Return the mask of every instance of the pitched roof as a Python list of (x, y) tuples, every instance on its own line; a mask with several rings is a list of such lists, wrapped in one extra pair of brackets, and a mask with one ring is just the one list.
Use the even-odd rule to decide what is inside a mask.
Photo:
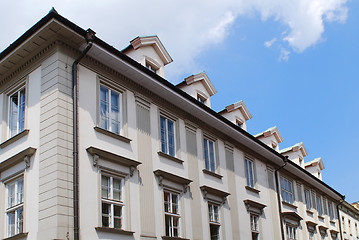
[(292, 146), (288, 147), (284, 149), (281, 149), (279, 152), (282, 154), (292, 151), (295, 152), (299, 150), (301, 151), (303, 156), (307, 156), (308, 153), (307, 152), (304, 146), (303, 142), (299, 142), (301, 143), (298, 143)]
[(283, 140), (283, 139), (279, 131), (276, 126), (269, 128), (266, 130), (262, 132), (255, 135), (253, 135), (257, 138), (261, 137), (262, 136), (266, 137), (272, 135), (274, 135), (278, 143), (282, 142)]

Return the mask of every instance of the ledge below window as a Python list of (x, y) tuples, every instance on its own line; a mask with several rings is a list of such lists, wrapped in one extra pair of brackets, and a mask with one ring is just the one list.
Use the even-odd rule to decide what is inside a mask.
[(0, 144), (0, 147), (1, 149), (4, 148), (14, 142), (25, 136), (29, 133), (30, 130), (28, 129), (26, 129), (12, 137)]
[(176, 237), (162, 236), (162, 239), (165, 240), (190, 240), (186, 238)]
[(222, 179), (223, 176), (211, 171), (210, 171), (206, 169), (201, 170), (204, 172), (202, 173), (204, 173), (211, 176), (215, 177), (219, 179)]
[(282, 204), (289, 207), (296, 209), (298, 208), (298, 207), (290, 203), (283, 201), (282, 200)]
[(132, 141), (132, 140), (128, 138), (112, 132), (102, 128), (96, 126), (95, 128), (94, 126), (94, 130), (105, 135), (109, 136), (124, 142), (129, 143)]
[(313, 216), (314, 213), (310, 210), (306, 210), (306, 211), (309, 215)]
[(329, 222), (334, 225), (336, 224), (336, 222), (332, 220), (329, 221)]
[(130, 231), (128, 231), (120, 229), (104, 227), (95, 227), (96, 231), (103, 232), (113, 233), (118, 234), (125, 235), (129, 235), (129, 236), (134, 234), (134, 232)]
[(261, 193), (260, 192), (260, 190), (258, 190), (249, 186), (245, 186), (245, 187), (247, 190), (257, 194)]
[(173, 161), (177, 163), (183, 164), (184, 161), (180, 159), (175, 157), (159, 151), (158, 154), (160, 156)]
[(2, 239), (5, 240), (18, 240), (16, 239), (26, 238), (28, 234), (27, 232), (25, 233), (20, 233), (10, 237), (4, 238)]
[(324, 221), (324, 217), (323, 216), (319, 216), (318, 214), (318, 219)]

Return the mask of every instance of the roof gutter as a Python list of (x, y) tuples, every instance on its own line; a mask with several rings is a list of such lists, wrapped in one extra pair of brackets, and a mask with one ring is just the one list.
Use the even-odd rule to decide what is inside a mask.
[(92, 47), (95, 34), (95, 32), (90, 29), (88, 29), (85, 36), (87, 44), (86, 48), (82, 52), (80, 56), (73, 62), (72, 67), (72, 80), (73, 114), (73, 193), (74, 215), (74, 240), (79, 240), (79, 174), (78, 143), (78, 86), (77, 67), (79, 63), (82, 59), (87, 53), (90, 49)]

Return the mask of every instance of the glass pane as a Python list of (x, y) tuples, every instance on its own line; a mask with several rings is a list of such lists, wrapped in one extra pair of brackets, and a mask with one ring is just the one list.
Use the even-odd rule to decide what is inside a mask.
[(173, 237), (178, 237), (179, 225), (179, 218), (177, 217), (173, 217)]
[(210, 157), (210, 170), (213, 172), (215, 172), (215, 164), (214, 149), (214, 144), (213, 142), (209, 140), (208, 142), (209, 144), (209, 149), (210, 153), (209, 151)]
[(210, 224), (210, 234), (211, 240), (219, 240), (219, 226), (212, 224)]
[(122, 219), (121, 221), (122, 217), (122, 206), (116, 206), (115, 204), (114, 209), (114, 227), (117, 228), (121, 228), (122, 226)]
[(253, 165), (252, 161), (248, 161), (249, 178), (249, 182), (250, 186), (249, 184), (250, 187), (254, 187), (254, 182), (253, 169)]
[(172, 213), (173, 213), (177, 214), (178, 212), (178, 195), (174, 194), (172, 194)]
[(22, 179), (18, 181), (17, 184), (17, 203), (22, 203), (23, 201), (23, 179)]
[(167, 136), (166, 123), (166, 119), (162, 117), (160, 117), (161, 136), (161, 150), (162, 152), (167, 153)]
[(19, 115), (19, 127), (18, 132), (20, 132), (24, 130), (25, 111), (25, 89), (22, 89), (20, 92), (20, 98)]
[(17, 221), (17, 233), (22, 233), (23, 231), (23, 209), (22, 207), (16, 211)]
[(172, 236), (169, 234), (172, 234), (171, 229), (172, 224), (171, 223), (171, 217), (169, 215), (165, 215), (165, 222), (166, 236)]
[(175, 147), (174, 130), (174, 125), (173, 121), (167, 120), (168, 130), (168, 144), (169, 152), (168, 154), (172, 156), (175, 156)]
[(17, 130), (18, 112), (18, 92), (10, 97), (10, 110), (9, 114), (10, 122), (9, 120), (10, 135), (11, 137), (17, 134)]
[(169, 212), (170, 211), (169, 206), (169, 199), (170, 197), (168, 192), (164, 192), (164, 202), (165, 212)]
[(110, 178), (106, 176), (101, 175), (103, 176), (101, 176), (102, 193), (102, 198), (108, 198), (110, 197), (109, 193), (110, 194), (109, 190), (110, 188)]
[(204, 152), (205, 164), (205, 168), (208, 170), (210, 170), (209, 162), (208, 147), (208, 140), (206, 139), (204, 139)]
[(119, 94), (115, 92), (111, 91), (111, 131), (116, 133), (119, 134), (120, 126), (120, 119), (119, 98)]
[(122, 219), (120, 218), (115, 218), (114, 221), (114, 228), (122, 228)]
[(8, 235), (11, 236), (15, 235), (15, 212), (12, 212), (8, 213)]
[(15, 185), (14, 183), (8, 186), (8, 207), (11, 207), (15, 205)]
[(103, 128), (108, 130), (109, 128), (109, 102), (108, 89), (102, 86), (100, 88), (100, 126)]
[(113, 199), (116, 200), (120, 201), (121, 199), (121, 180), (119, 179), (113, 179)]

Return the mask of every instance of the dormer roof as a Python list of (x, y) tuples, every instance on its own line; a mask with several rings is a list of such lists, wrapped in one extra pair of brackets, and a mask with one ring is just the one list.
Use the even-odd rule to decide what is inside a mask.
[(136, 50), (141, 47), (144, 46), (153, 46), (153, 47), (165, 65), (166, 65), (172, 62), (173, 60), (158, 37), (159, 36), (155, 35), (153, 36), (149, 36), (137, 37), (130, 41), (131, 44), (134, 49)]
[(319, 158), (321, 157), (317, 158), (311, 161), (307, 162), (304, 164), (305, 168), (312, 166), (316, 166), (318, 165), (321, 171), (322, 170), (325, 168), (323, 162), (321, 158)]
[(280, 150), (279, 152), (282, 154), (292, 151), (293, 152), (299, 151), (300, 150), (304, 158), (308, 154), (304, 146), (303, 142), (299, 142), (301, 143), (298, 143), (290, 147)]
[(226, 111), (229, 112), (231, 112), (238, 109), (240, 110), (242, 114), (246, 121), (252, 118), (252, 117), (246, 106), (242, 100), (227, 106), (225, 109), (219, 112), (220, 114)]
[(189, 76), (190, 77), (185, 78), (185, 81), (187, 85), (190, 85), (196, 82), (202, 81), (203, 86), (205, 87), (209, 95), (212, 96), (216, 93), (217, 93), (217, 90), (216, 90), (205, 72), (202, 72), (197, 74)]
[(262, 132), (255, 135), (253, 135), (257, 138), (261, 137), (264, 136), (262, 137), (267, 137), (271, 135), (274, 135), (278, 143), (280, 143), (284, 140), (283, 139), (276, 126), (269, 128), (266, 130)]

